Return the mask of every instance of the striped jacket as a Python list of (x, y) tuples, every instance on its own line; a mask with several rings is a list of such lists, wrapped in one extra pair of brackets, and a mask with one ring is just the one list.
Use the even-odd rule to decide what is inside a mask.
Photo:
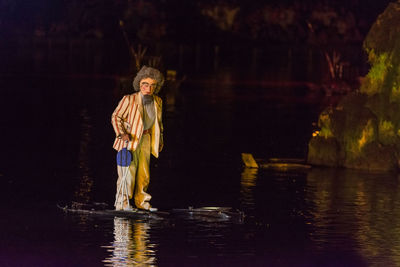
[[(135, 151), (139, 143), (143, 133), (143, 113), (144, 109), (142, 103), (142, 99), (139, 92), (133, 94), (124, 96), (111, 116), (111, 120), (116, 136), (113, 147), (118, 151), (124, 147), (123, 139), (119, 138), (121, 134), (126, 133), (130, 135), (130, 141), (127, 146), (128, 150)], [(163, 130), (162, 119), (162, 101), (160, 97), (154, 95), (155, 112), (156, 116), (155, 121), (151, 129), (151, 153), (157, 158), (163, 146), (163, 138), (162, 134)]]

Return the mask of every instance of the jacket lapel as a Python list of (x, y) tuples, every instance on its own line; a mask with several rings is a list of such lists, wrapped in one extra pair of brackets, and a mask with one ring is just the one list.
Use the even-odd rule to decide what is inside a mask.
[(139, 113), (140, 113), (142, 119), (143, 117), (143, 111), (142, 98), (140, 92), (138, 92), (137, 94), (136, 92), (135, 103), (137, 105)]
[(157, 119), (159, 121), (161, 121), (161, 118), (160, 117), (162, 113), (161, 111), (161, 107), (160, 98), (156, 96), (154, 98)]

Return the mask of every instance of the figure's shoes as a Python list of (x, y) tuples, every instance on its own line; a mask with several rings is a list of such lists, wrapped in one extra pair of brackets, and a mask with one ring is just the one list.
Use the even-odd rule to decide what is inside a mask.
[(150, 213), (151, 212), (155, 212), (159, 210), (158, 209), (153, 207), (149, 208)]
[(125, 211), (130, 211), (134, 212), (138, 210), (135, 208), (130, 207), (132, 206), (128, 206), (123, 209)]

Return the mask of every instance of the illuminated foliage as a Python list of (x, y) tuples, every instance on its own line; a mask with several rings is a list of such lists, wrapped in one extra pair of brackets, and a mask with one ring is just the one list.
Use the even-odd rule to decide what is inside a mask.
[(321, 129), (319, 132), (319, 136), (326, 138), (332, 137), (333, 135), (331, 129), (331, 122), (329, 110), (326, 110), (320, 115), (319, 120), (319, 126)]
[[(399, 162), (397, 158), (400, 153), (400, 20), (400, 2), (390, 4), (373, 25), (364, 42), (364, 48), (368, 54), (368, 59), (371, 64), (371, 68), (361, 85), (359, 92), (352, 93), (343, 98), (336, 107), (325, 110), (319, 117), (320, 134), (312, 139), (324, 137), (336, 140), (337, 148), (327, 142), (320, 139), (310, 142), (308, 159), (310, 164), (326, 163), (333, 164), (332, 155), (336, 155), (337, 166), (371, 170), (393, 170), (399, 168)], [(316, 153), (321, 151), (326, 151), (326, 158)], [(338, 149), (335, 153), (328, 149)]]
[(358, 146), (357, 148), (359, 153), (361, 151), (364, 146), (368, 143), (373, 141), (374, 139), (374, 129), (372, 125), (372, 121), (370, 119), (367, 124), (363, 130), (362, 131), (360, 139), (358, 141)]
[(351, 127), (347, 127), (348, 131), (343, 135), (342, 146), (346, 153), (346, 157), (345, 162), (351, 162), (363, 156), (363, 148), (368, 144), (374, 141), (376, 137), (373, 120), (371, 119), (364, 124), (358, 125), (354, 127), (353, 132), (350, 132)]
[(393, 123), (389, 121), (381, 121), (379, 125), (379, 141), (383, 143), (384, 144), (391, 144), (395, 143), (396, 139), (396, 131), (395, 131)]
[(390, 98), (392, 102), (395, 102), (400, 103), (400, 86), (396, 83), (395, 83), (392, 88), (391, 92), (391, 96)]
[[(389, 62), (387, 53), (384, 53), (380, 55), (375, 59), (373, 59), (373, 62), (375, 62), (372, 66), (368, 74), (367, 75), (366, 80), (362, 85), (360, 89), (361, 93), (364, 93), (370, 96), (380, 92), (380, 89), (383, 85), (384, 79), (386, 76), (389, 64), (388, 62)], [(372, 50), (372, 52), (373, 56), (369, 56), (374, 58), (376, 57)]]

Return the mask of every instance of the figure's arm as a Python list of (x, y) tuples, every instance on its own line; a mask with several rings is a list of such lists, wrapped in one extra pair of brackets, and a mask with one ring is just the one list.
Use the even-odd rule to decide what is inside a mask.
[(125, 141), (129, 141), (129, 136), (125, 131), (124, 125), (123, 123), (126, 118), (128, 114), (129, 98), (129, 96), (124, 96), (121, 100), (116, 108), (112, 114), (111, 118), (111, 122), (117, 137), (122, 139)]

